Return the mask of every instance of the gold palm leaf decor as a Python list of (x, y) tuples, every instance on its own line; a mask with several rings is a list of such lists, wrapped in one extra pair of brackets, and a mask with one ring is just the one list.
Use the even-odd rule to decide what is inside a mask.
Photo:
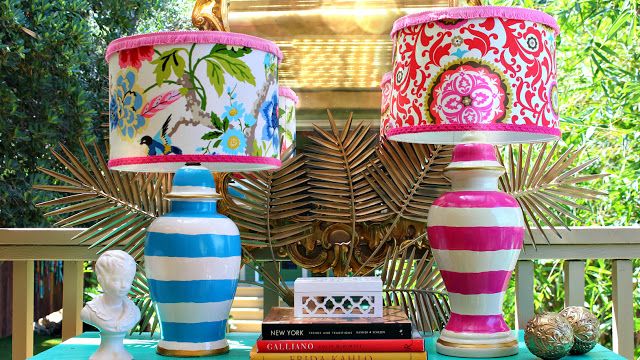
[[(450, 188), (450, 181), (444, 177), (443, 169), (451, 162), (452, 146), (447, 146), (407, 143), (383, 140), (377, 149), (376, 156), (370, 163), (366, 173), (366, 179), (393, 215), (389, 224), (385, 226), (379, 244), (363, 265), (367, 265), (389, 239), (393, 237), (394, 230), (398, 228), (400, 221), (404, 219), (421, 223), (426, 223), (429, 209), (434, 200)], [(361, 273), (360, 269), (355, 273)]]
[(303, 154), (284, 161), (281, 168), (274, 171), (264, 171), (248, 173), (240, 173), (235, 181), (234, 192), (229, 193), (225, 202), (229, 204), (227, 213), (234, 221), (240, 230), (243, 245), (248, 248), (278, 247), (303, 240), (308, 237), (311, 230), (311, 225), (305, 221), (295, 221), (302, 215), (308, 211), (310, 204), (308, 192), (307, 178), (304, 169), (305, 162)]
[(309, 160), (307, 170), (309, 178), (310, 192), (314, 207), (311, 211), (315, 220), (335, 227), (322, 232), (344, 235), (330, 237), (324, 245), (335, 250), (329, 253), (331, 266), (337, 276), (343, 276), (348, 273), (354, 250), (358, 245), (358, 225), (366, 222), (381, 221), (389, 217), (384, 211), (386, 207), (365, 178), (365, 174), (369, 159), (374, 154), (376, 135), (369, 132), (371, 126), (366, 126), (361, 123), (352, 129), (352, 114), (348, 117), (343, 128), (339, 130), (330, 111), (328, 113), (330, 132), (314, 124), (314, 133), (307, 138), (312, 142), (304, 149)]
[(171, 190), (171, 174), (140, 174), (113, 171), (109, 170), (101, 148), (96, 144), (92, 145), (93, 153), (84, 143), (80, 143), (84, 157), (80, 159), (70, 152), (64, 145), (60, 144), (61, 154), (52, 149), (53, 156), (69, 171), (70, 175), (66, 175), (44, 168), (38, 168), (44, 173), (64, 183), (64, 185), (35, 185), (36, 189), (72, 194), (67, 196), (38, 204), (42, 207), (63, 206), (44, 214), (49, 216), (73, 213), (53, 225), (64, 227), (76, 227), (80, 225), (91, 224), (91, 226), (74, 237), (80, 243), (91, 243), (90, 247), (101, 247), (98, 253), (117, 248), (128, 252), (138, 261), (142, 261), (146, 229), (155, 218), (169, 211), (169, 204), (163, 196)]
[(410, 246), (403, 249), (397, 247), (388, 251), (382, 268), (383, 296), (385, 306), (401, 306), (418, 330), (422, 332), (431, 332), (435, 330), (441, 330), (448, 320), (450, 315), (450, 309), (441, 276), (435, 265), (431, 251), (427, 249), (420, 249), (415, 246)]
[(141, 318), (136, 327), (132, 328), (132, 333), (136, 331), (140, 333), (148, 330), (152, 334), (156, 331), (159, 324), (156, 314), (155, 308), (149, 294), (149, 287), (147, 279), (144, 274), (144, 270), (138, 263), (137, 271), (129, 294), (132, 300), (141, 311)]
[(222, 206), (227, 214), (239, 228), (243, 249), (244, 262), (264, 276), (265, 281), (271, 283), (284, 298), (289, 296), (290, 290), (279, 273), (275, 279), (266, 276), (261, 265), (253, 258), (252, 251), (267, 248), (273, 261), (275, 262), (277, 249), (293, 243), (304, 242), (310, 237), (312, 227), (311, 223), (299, 218), (309, 210), (310, 204), (308, 192), (307, 177), (304, 168), (305, 162), (304, 155), (297, 155), (284, 160), (280, 169), (273, 171), (264, 171), (248, 173), (240, 173), (235, 180), (235, 185), (226, 187), (225, 196)]
[(585, 147), (576, 150), (569, 148), (562, 153), (556, 141), (550, 147), (546, 144), (539, 145), (533, 144), (529, 145), (507, 146), (502, 151), (498, 151), (500, 161), (506, 168), (505, 174), (501, 177), (499, 182), (501, 190), (510, 193), (519, 203), (524, 216), (527, 235), (535, 246), (535, 240), (532, 227), (539, 229), (546, 242), (550, 242), (549, 236), (552, 231), (557, 237), (562, 237), (555, 227), (559, 225), (569, 229), (566, 219), (581, 220), (570, 210), (575, 209), (590, 210), (585, 206), (578, 203), (574, 199), (593, 200), (606, 193), (577, 186), (575, 184), (601, 179), (609, 174), (595, 174), (581, 175), (580, 173), (594, 163), (598, 159), (592, 159), (573, 167)]

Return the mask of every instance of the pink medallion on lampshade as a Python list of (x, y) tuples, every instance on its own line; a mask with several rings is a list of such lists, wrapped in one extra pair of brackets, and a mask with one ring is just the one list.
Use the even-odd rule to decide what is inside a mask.
[(458, 143), (467, 131), (482, 130), (489, 143), (509, 143), (551, 140), (559, 135), (558, 122), (555, 51), (555, 38), (558, 33), (558, 25), (552, 17), (539, 11), (517, 8), (482, 6), (457, 8), (410, 15), (395, 21), (392, 33), (396, 46), (395, 51), (388, 138), (395, 140), (424, 143)]
[(380, 139), (384, 138), (387, 130), (389, 126), (389, 119), (391, 95), (391, 79), (392, 73), (388, 72), (383, 75), (380, 86), (381, 90), (381, 112), (380, 135)]

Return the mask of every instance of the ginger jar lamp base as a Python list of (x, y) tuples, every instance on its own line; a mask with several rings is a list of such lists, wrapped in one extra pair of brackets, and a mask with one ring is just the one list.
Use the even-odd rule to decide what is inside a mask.
[(473, 358), (510, 356), (519, 353), (517, 340), (503, 319), (502, 304), (505, 291), (522, 247), (524, 232), (524, 222), (518, 202), (511, 195), (498, 190), (498, 178), (504, 173), (504, 168), (497, 160), (494, 147), (490, 144), (474, 143), (464, 143), (455, 146), (451, 164), (445, 170), (446, 175), (451, 181), (453, 190), (444, 194), (433, 203), (429, 213), (427, 230), (433, 252), (449, 295), (451, 316), (436, 345), (438, 353), (452, 356)]
[(216, 202), (220, 197), (216, 192), (213, 178), (209, 170), (202, 166), (188, 165), (181, 168), (174, 176), (172, 191), (165, 197), (172, 201), (171, 211), (153, 221), (148, 230), (145, 248), (145, 266), (151, 298), (155, 304), (160, 321), (161, 338), (156, 351), (161, 355), (181, 357), (197, 357), (227, 353), (230, 348), (225, 338), (227, 321), (237, 286), (241, 262), (241, 244), (238, 228), (229, 218), (216, 212)]

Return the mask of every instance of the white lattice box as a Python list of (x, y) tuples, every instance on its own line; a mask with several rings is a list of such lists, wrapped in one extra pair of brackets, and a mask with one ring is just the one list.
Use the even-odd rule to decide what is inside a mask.
[(382, 280), (377, 277), (326, 277), (322, 278), (298, 278), (294, 284), (294, 317), (382, 317), (383, 302), (382, 297)]

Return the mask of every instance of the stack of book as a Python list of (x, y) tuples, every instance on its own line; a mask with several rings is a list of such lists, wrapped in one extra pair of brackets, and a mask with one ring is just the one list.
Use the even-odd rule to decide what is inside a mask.
[(295, 318), (293, 308), (273, 307), (263, 322), (262, 327), (262, 335), (257, 341), (250, 355), (250, 360), (423, 360), (427, 359), (423, 340), (417, 331), (413, 329), (410, 321), (399, 307), (386, 307), (381, 318)]

